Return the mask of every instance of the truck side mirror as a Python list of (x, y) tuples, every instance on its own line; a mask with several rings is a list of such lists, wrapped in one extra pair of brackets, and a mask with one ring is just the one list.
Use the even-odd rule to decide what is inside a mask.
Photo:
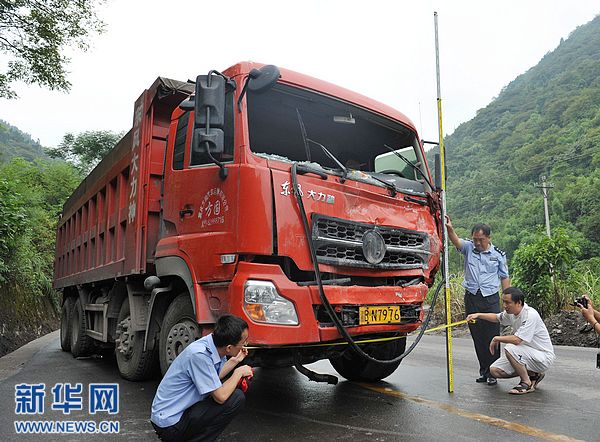
[(238, 104), (238, 112), (241, 112), (241, 102), (246, 93), (247, 89), (259, 93), (267, 91), (274, 86), (281, 75), (278, 67), (274, 65), (267, 65), (257, 69), (252, 69), (249, 73), (238, 99), (237, 106)]
[(435, 154), (434, 156), (435, 172), (435, 186), (437, 191), (440, 191), (442, 188), (442, 174), (440, 154)]
[[(224, 165), (213, 156), (214, 153), (220, 153), (224, 152), (224, 132), (223, 128), (225, 123), (225, 91), (226, 78), (221, 74), (211, 70), (208, 75), (197, 75), (194, 102), (194, 127), (192, 141), (192, 151), (198, 153), (206, 153), (209, 157), (220, 169), (219, 176), (223, 181), (227, 178), (228, 172)], [(216, 73), (219, 75), (212, 75)]]
[(224, 151), (224, 133), (222, 129), (216, 128), (212, 128), (208, 129), (204, 127), (194, 129), (192, 141), (192, 148), (194, 153), (208, 153), (206, 154), (221, 153)]
[(224, 134), (223, 129), (225, 118), (225, 80), (223, 77), (214, 75), (198, 75), (196, 81), (196, 88), (194, 104), (195, 118), (193, 137), (193, 148), (194, 152), (205, 153), (220, 153), (224, 151)]
[(271, 65), (266, 65), (259, 69), (254, 69), (250, 72), (248, 85), (248, 89), (254, 92), (262, 92), (268, 90), (275, 85), (280, 76), (280, 72), (277, 66)]
[(195, 127), (207, 126), (207, 118), (211, 127), (222, 128), (225, 120), (225, 79), (217, 75), (198, 75), (196, 81), (195, 98), (194, 102), (195, 110)]

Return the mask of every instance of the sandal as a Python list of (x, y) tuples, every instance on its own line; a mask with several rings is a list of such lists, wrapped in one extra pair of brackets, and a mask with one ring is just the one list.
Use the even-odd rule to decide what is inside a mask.
[(522, 381), (516, 386), (507, 393), (512, 394), (514, 394), (519, 395), (528, 393), (534, 391), (534, 382), (532, 382), (530, 386), (526, 383)]
[(539, 372), (541, 373), (537, 373), (534, 375), (530, 376), (530, 380), (532, 381), (532, 388), (537, 388), (537, 387), (542, 380), (544, 379), (545, 375), (543, 372)]

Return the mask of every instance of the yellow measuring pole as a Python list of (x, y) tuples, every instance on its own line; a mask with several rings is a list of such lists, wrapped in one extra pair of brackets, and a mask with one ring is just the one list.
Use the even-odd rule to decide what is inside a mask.
[(446, 216), (446, 182), (445, 153), (443, 137), (442, 120), (442, 106), (440, 76), (439, 54), (438, 31), (438, 19), (437, 12), (434, 12), (435, 40), (436, 64), (437, 96), (438, 123), (439, 129), (439, 142), (441, 166), (441, 213), (443, 229), (443, 276), (445, 280), (445, 300), (446, 320), (447, 324), (446, 333), (447, 363), (448, 393), (453, 393), (453, 372), (452, 349), (452, 330), (450, 326), (451, 322), (451, 304), (449, 278), (448, 249), (448, 236), (445, 222)]

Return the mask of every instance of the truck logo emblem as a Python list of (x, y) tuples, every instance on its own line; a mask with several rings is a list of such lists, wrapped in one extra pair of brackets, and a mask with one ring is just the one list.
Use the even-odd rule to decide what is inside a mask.
[(380, 263), (383, 259), (385, 255), (386, 249), (385, 242), (381, 234), (374, 230), (369, 230), (364, 233), (362, 240), (362, 245), (363, 253), (366, 259), (370, 264), (375, 265)]
[(227, 198), (222, 189), (218, 188), (212, 188), (203, 196), (197, 218), (201, 220), (201, 227), (206, 227), (225, 223), (225, 218), (229, 208)]

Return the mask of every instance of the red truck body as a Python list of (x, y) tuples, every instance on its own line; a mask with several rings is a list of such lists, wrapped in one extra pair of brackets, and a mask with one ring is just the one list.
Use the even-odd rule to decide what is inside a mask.
[[(351, 335), (358, 337), (403, 336), (419, 327), (423, 317), (422, 304), (439, 266), (441, 242), (437, 195), (422, 177), (431, 176), (414, 126), (405, 115), (356, 93), (283, 69), (276, 86), (267, 93), (242, 92), (250, 71), (261, 66), (242, 62), (223, 72), (238, 86), (226, 96), (225, 148), (218, 158), (227, 170), (226, 180), (219, 175), (220, 167), (193, 146), (195, 114), (181, 103), (194, 94), (194, 84), (159, 78), (135, 101), (133, 127), (66, 202), (58, 229), (55, 268), (55, 287), (63, 291), (63, 319), (61, 325), (61, 345), (76, 356), (115, 348), (121, 374), (130, 380), (149, 377), (159, 364), (163, 372), (187, 343), (211, 331), (217, 317), (225, 313), (237, 314), (249, 323), (250, 346), (259, 347), (250, 355), (256, 365), (295, 365), (329, 357), (344, 377), (361, 379), (370, 377), (347, 368), (357, 360), (342, 346), (309, 347), (312, 343), (338, 343), (342, 336), (323, 310), (309, 249), (292, 183), (291, 168), (298, 145), (306, 149), (308, 171), (297, 177), (325, 285), (324, 292)], [(379, 162), (392, 161), (380, 141), (407, 146), (420, 173), (407, 178), (408, 172), (375, 171)], [(336, 139), (342, 137), (336, 155), (354, 165), (346, 178), (340, 170), (318, 165), (326, 162), (318, 147), (307, 147), (317, 133), (325, 146), (336, 146)], [(380, 262), (368, 262), (364, 237), (369, 230), (385, 242)], [(375, 348), (392, 357), (405, 348), (404, 338)], [(249, 301), (253, 295), (281, 298), (287, 307)], [(362, 153), (361, 137), (342, 130), (363, 130), (374, 154)], [(388, 365), (382, 365), (373, 379), (388, 375)], [(379, 317), (387, 312), (402, 315), (395, 319)], [(287, 146), (279, 152), (273, 146)]]

